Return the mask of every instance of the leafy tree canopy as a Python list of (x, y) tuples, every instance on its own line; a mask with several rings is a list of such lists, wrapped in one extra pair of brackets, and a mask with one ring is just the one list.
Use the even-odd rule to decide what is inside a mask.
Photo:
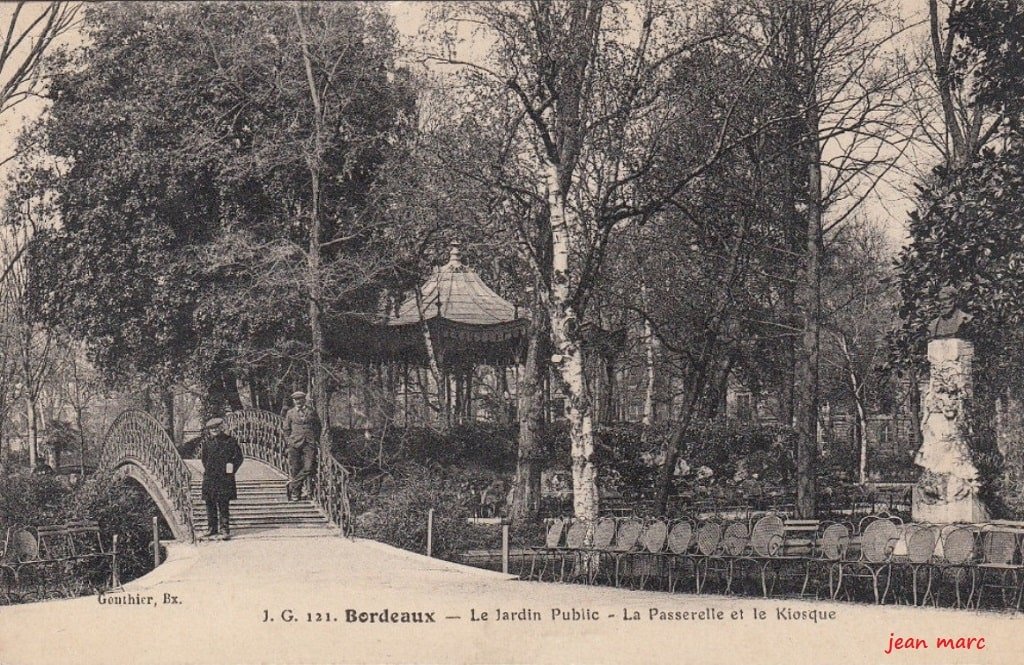
[[(918, 210), (911, 214), (910, 226), (911, 244), (902, 252), (898, 265), (903, 327), (896, 339), (896, 355), (905, 362), (921, 362), (929, 323), (955, 306), (973, 316), (968, 332), (978, 344), (989, 367), (1022, 364), (1020, 327), (1024, 320), (1024, 147), (1021, 142), (1021, 120), (1024, 109), (1018, 93), (1024, 81), (1024, 7), (1014, 0), (970, 1), (949, 19), (965, 43), (956, 58), (960, 80), (972, 76), (973, 104), (987, 106), (1002, 115), (1001, 140), (965, 166), (953, 170), (945, 165), (936, 168), (932, 182), (922, 188)], [(1015, 373), (1002, 371), (992, 374), (1009, 380)]]
[[(310, 250), (322, 254), (326, 314), (375, 313), (382, 281), (393, 267), (388, 258), (393, 235), (382, 232), (373, 189), (381, 166), (395, 156), (393, 136), (404, 127), (413, 107), (408, 78), (393, 62), (395, 35), (385, 14), (370, 5), (338, 4), (303, 6), (312, 68), (304, 67), (295, 7), (286, 4), (131, 4), (90, 6), (85, 23), (87, 46), (55, 56), (50, 112), (31, 130), (37, 149), (18, 175), (16, 199), (37, 201), (33, 214), (52, 223), (37, 234), (31, 257), (35, 308), (44, 323), (65, 327), (87, 342), (97, 363), (113, 376), (135, 370), (176, 378), (301, 357), (308, 347), (305, 264)], [(315, 148), (323, 165), (320, 207), (322, 245), (309, 248), (306, 227), (311, 200), (308, 159)], [(313, 147), (313, 119), (308, 76), (320, 91), (326, 139)]]

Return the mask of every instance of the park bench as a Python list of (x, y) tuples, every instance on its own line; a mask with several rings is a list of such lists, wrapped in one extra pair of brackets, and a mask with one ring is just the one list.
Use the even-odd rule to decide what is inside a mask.
[(118, 537), (114, 534), (109, 548), (104, 544), (99, 526), (95, 521), (74, 521), (63, 524), (40, 526), (33, 529), (22, 527), (12, 527), (8, 530), (3, 551), (0, 555), (0, 566), (3, 570), (6, 595), (10, 596), (22, 583), (23, 571), (63, 566), (73, 562), (98, 558), (110, 559), (110, 578), (112, 587), (120, 587), (118, 560)]

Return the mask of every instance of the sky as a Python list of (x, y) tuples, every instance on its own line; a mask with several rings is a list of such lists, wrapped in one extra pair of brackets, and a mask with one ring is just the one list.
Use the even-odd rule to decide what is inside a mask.
[[(913, 189), (913, 179), (891, 170), (873, 193), (862, 205), (861, 211), (864, 216), (876, 220), (882, 228), (890, 245), (894, 251), (908, 241), (906, 222), (908, 214), (914, 207), (914, 201), (905, 193)], [(418, 1), (395, 1), (385, 3), (395, 19), (395, 25), (406, 47), (416, 47), (418, 34), (423, 25), (426, 13), (433, 3)], [(926, 40), (927, 0), (891, 0), (895, 9), (906, 25), (917, 27), (907, 31), (907, 42)], [(903, 161), (918, 160), (925, 162), (930, 161), (930, 155), (919, 152), (915, 155), (906, 155)], [(904, 164), (908, 166), (931, 168), (929, 164)]]
[[(903, 244), (906, 238), (905, 221), (908, 213), (913, 207), (913, 202), (904, 192), (908, 190), (909, 180), (901, 176), (891, 175), (888, 182), (879, 187), (874, 196), (864, 203), (864, 214), (879, 221), (882, 226), (891, 245), (895, 248)], [(431, 2), (394, 1), (383, 3), (395, 18), (395, 25), (405, 46), (414, 47)], [(43, 112), (44, 106), (40, 99), (28, 99), (0, 119), (0, 160), (13, 152), (15, 139), (20, 129)], [(904, 21), (911, 24), (921, 21), (927, 16), (926, 0), (894, 0)], [(6, 27), (13, 7), (8, 3), (0, 5), (0, 26)], [(76, 44), (81, 41), (81, 36), (76, 33), (66, 36), (64, 43)], [(31, 4), (22, 20), (30, 20), (32, 8)], [(914, 37), (921, 38), (925, 34), (919, 30)], [(486, 48), (486, 44), (479, 44), (480, 50)]]

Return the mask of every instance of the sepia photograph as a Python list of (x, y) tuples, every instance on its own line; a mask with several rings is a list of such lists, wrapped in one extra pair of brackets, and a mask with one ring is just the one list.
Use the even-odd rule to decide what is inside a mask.
[(1024, 656), (1024, 0), (441, 0), (437, 1), (0, 2), (0, 665), (463, 664), (1011, 664)]

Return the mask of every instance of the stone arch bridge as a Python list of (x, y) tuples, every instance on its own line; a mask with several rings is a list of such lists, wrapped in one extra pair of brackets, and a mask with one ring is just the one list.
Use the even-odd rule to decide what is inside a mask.
[[(238, 500), (232, 503), (233, 531), (266, 530), (281, 526), (333, 527), (348, 535), (351, 527), (347, 494), (348, 475), (346, 469), (322, 449), (313, 484), (313, 495), (311, 501), (291, 502), (286, 500), (284, 487), (287, 472), (286, 447), (282, 417), (262, 410), (244, 410), (228, 414), (224, 417), (226, 430), (238, 439), (246, 459), (237, 476)], [(120, 414), (106, 432), (99, 467), (123, 474), (136, 480), (151, 496), (177, 541), (192, 542), (205, 526), (205, 514), (200, 497), (201, 466), (197, 460), (184, 460), (160, 423), (145, 411), (130, 409)]]

